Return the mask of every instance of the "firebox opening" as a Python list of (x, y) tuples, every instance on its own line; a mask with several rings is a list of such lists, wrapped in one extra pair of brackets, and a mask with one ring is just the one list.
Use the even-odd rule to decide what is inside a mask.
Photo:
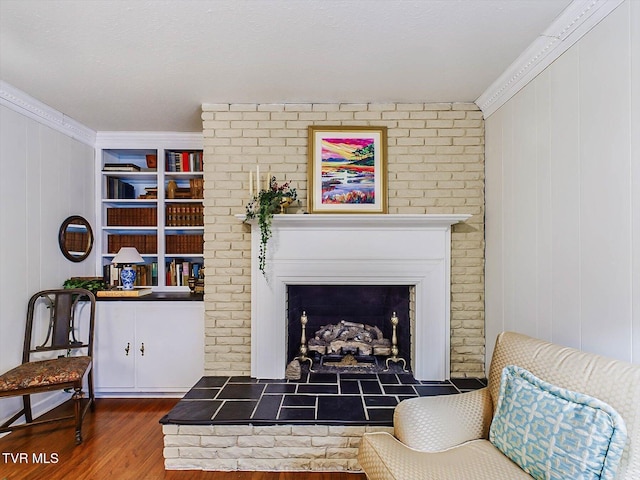
[[(306, 340), (313, 339), (318, 331), (329, 325), (337, 325), (342, 323), (366, 326), (366, 331), (375, 336), (378, 329), (386, 339), (392, 340), (393, 328), (391, 321), (394, 311), (399, 320), (396, 330), (398, 352), (397, 356), (405, 360), (407, 369), (411, 370), (411, 286), (407, 285), (287, 285), (287, 364), (300, 354), (302, 328), (300, 319), (304, 311), (307, 315)], [(323, 356), (316, 352), (309, 350), (308, 355), (313, 361), (314, 369), (329, 361), (334, 364), (351, 351), (346, 351), (341, 354), (334, 354)], [(374, 360), (379, 368), (385, 367), (385, 362), (389, 355), (362, 355), (355, 353), (356, 358), (360, 361), (366, 363)]]

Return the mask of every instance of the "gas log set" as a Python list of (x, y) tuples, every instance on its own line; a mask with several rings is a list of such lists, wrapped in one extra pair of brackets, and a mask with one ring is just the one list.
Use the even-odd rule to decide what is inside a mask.
[[(320, 362), (321, 364), (344, 367), (371, 366), (377, 364), (375, 357), (387, 357), (385, 363), (388, 371), (390, 362), (402, 363), (405, 370), (407, 365), (403, 358), (398, 357), (398, 351), (396, 329), (399, 319), (394, 311), (391, 320), (393, 330), (392, 339), (384, 338), (383, 332), (376, 326), (342, 320), (338, 323), (325, 325), (316, 331), (313, 337), (307, 341), (306, 334), (307, 315), (304, 311), (301, 317), (302, 333), (299, 354), (287, 368), (287, 377), (296, 377), (299, 373), (299, 365), (308, 361), (310, 371), (313, 371), (314, 365), (313, 359), (308, 356), (312, 351), (323, 359), (335, 359), (337, 355), (342, 359), (338, 362)], [(363, 357), (369, 357), (366, 361), (357, 360)]]
[(383, 332), (377, 327), (342, 320), (337, 324), (325, 325), (315, 332), (315, 336), (308, 341), (308, 351), (316, 352), (322, 355), (333, 354), (373, 355), (388, 356), (391, 354), (391, 341), (383, 337)]

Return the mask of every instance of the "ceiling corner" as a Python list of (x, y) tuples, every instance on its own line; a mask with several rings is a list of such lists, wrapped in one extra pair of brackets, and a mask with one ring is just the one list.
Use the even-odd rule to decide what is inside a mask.
[(555, 20), (475, 101), (476, 105), (481, 109), (485, 118), (490, 116), (538, 75), (554, 61), (614, 10), (626, 0), (574, 0)]
[(91, 129), (60, 112), (39, 101), (20, 90), (5, 82), (0, 80), (0, 104), (50, 127), (59, 132), (92, 147), (95, 147), (96, 139), (96, 132)]

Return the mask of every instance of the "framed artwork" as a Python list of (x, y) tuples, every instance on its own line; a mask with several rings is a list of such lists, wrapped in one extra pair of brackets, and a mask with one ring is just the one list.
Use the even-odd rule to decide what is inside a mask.
[(308, 131), (309, 139), (308, 164), (308, 212), (313, 213), (387, 213), (387, 132), (386, 127), (362, 127), (340, 126), (336, 127), (318, 126), (310, 126)]

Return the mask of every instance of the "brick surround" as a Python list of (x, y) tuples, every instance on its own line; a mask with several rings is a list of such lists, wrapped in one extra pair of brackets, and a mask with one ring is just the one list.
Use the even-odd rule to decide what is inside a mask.
[(250, 228), (237, 220), (234, 215), (243, 213), (248, 197), (248, 174), (258, 164), (262, 173), (268, 171), (280, 181), (286, 177), (297, 188), (302, 205), (306, 204), (307, 156), (307, 126), (312, 125), (357, 125), (386, 126), (388, 130), (388, 179), (389, 213), (397, 214), (466, 213), (474, 215), (466, 223), (454, 226), (452, 236), (451, 307), (451, 371), (453, 377), (484, 377), (484, 123), (478, 107), (472, 103), (391, 104), (203, 104), (202, 109), (205, 167), (205, 259), (206, 275), (205, 298), (205, 371), (207, 375), (247, 375), (250, 371), (250, 300), (251, 276)]

